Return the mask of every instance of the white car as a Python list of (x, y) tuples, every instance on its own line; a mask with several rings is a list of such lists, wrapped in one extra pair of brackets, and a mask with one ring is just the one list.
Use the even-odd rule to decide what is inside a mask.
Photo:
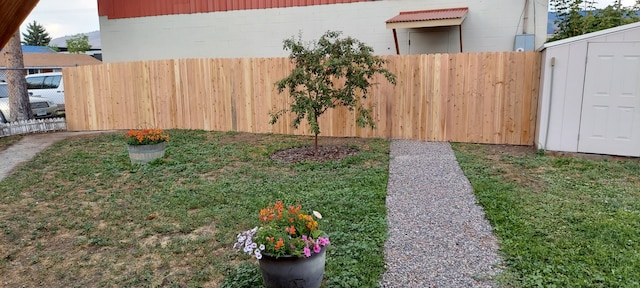
[(51, 72), (49, 73), (31, 74), (26, 76), (28, 91), (34, 96), (44, 98), (53, 102), (58, 106), (57, 115), (65, 114), (64, 87), (62, 72)]
[[(53, 102), (43, 98), (30, 96), (29, 99), (34, 118), (43, 118), (56, 116), (58, 110), (58, 106)], [(8, 118), (10, 117), (9, 92), (7, 83), (0, 83), (0, 123), (6, 123)]]

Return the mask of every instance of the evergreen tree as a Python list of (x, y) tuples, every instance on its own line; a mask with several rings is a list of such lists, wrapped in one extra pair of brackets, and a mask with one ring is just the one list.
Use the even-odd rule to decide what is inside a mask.
[(88, 36), (84, 34), (79, 34), (67, 40), (66, 39), (67, 47), (67, 51), (70, 53), (74, 53), (76, 54), (83, 53), (91, 49), (92, 46), (89, 44), (88, 40)]
[(553, 22), (558, 27), (550, 41), (554, 41), (614, 27), (640, 21), (638, 14), (640, 10), (640, 0), (637, 0), (635, 5), (627, 7), (621, 5), (620, 0), (614, 4), (602, 9), (595, 9), (596, 0), (551, 0), (552, 7), (558, 14), (557, 20)]
[(27, 33), (22, 33), (23, 39), (22, 44), (26, 45), (39, 46), (48, 46), (51, 40), (51, 38), (43, 26), (38, 23), (35, 20), (27, 25)]

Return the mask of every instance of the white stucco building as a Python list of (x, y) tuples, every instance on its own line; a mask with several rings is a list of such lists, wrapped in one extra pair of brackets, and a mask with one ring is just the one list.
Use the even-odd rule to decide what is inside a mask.
[[(373, 47), (376, 54), (460, 53), (460, 44), (465, 52), (511, 51), (521, 47), (529, 51), (542, 46), (546, 39), (548, 0), (498, 0), (488, 1), (466, 0), (313, 0), (215, 1), (197, 0), (135, 1), (98, 0), (102, 39), (103, 61), (110, 62), (182, 58), (280, 57), (289, 55), (282, 48), (282, 40), (301, 33), (304, 40), (315, 40), (328, 30), (343, 31), (345, 36), (351, 36)], [(393, 31), (386, 22), (404, 12), (445, 9), (466, 8), (465, 15), (444, 21), (437, 15), (413, 19), (403, 24), (396, 24), (397, 51)]]

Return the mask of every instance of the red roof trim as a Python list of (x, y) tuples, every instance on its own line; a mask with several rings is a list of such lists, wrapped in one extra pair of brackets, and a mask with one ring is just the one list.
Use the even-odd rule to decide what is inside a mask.
[(374, 1), (376, 0), (134, 0), (98, 0), (98, 12), (99, 16), (105, 16), (110, 19), (131, 18), (167, 15), (219, 12), (237, 10), (242, 10), (263, 9), (293, 7), (300, 6), (323, 5)]
[(465, 17), (468, 11), (468, 7), (462, 7), (458, 8), (448, 8), (444, 9), (424, 10), (411, 11), (401, 12), (396, 16), (386, 21), (386, 23), (408, 22), (423, 21), (439, 20), (450, 19), (456, 19), (460, 18)]

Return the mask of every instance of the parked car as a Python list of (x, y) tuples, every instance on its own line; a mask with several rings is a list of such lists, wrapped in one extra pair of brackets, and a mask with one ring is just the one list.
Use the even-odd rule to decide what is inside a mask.
[[(30, 96), (29, 99), (34, 118), (43, 118), (55, 116), (58, 110), (58, 106), (54, 103), (46, 99), (40, 97)], [(0, 83), (0, 123), (6, 123), (8, 118), (10, 117), (9, 92), (7, 83)]]
[(45, 98), (53, 102), (58, 105), (57, 115), (61, 115), (65, 114), (64, 87), (62, 72), (50, 72), (48, 73), (31, 74), (26, 76), (26, 79), (29, 92), (33, 93), (33, 96)]

